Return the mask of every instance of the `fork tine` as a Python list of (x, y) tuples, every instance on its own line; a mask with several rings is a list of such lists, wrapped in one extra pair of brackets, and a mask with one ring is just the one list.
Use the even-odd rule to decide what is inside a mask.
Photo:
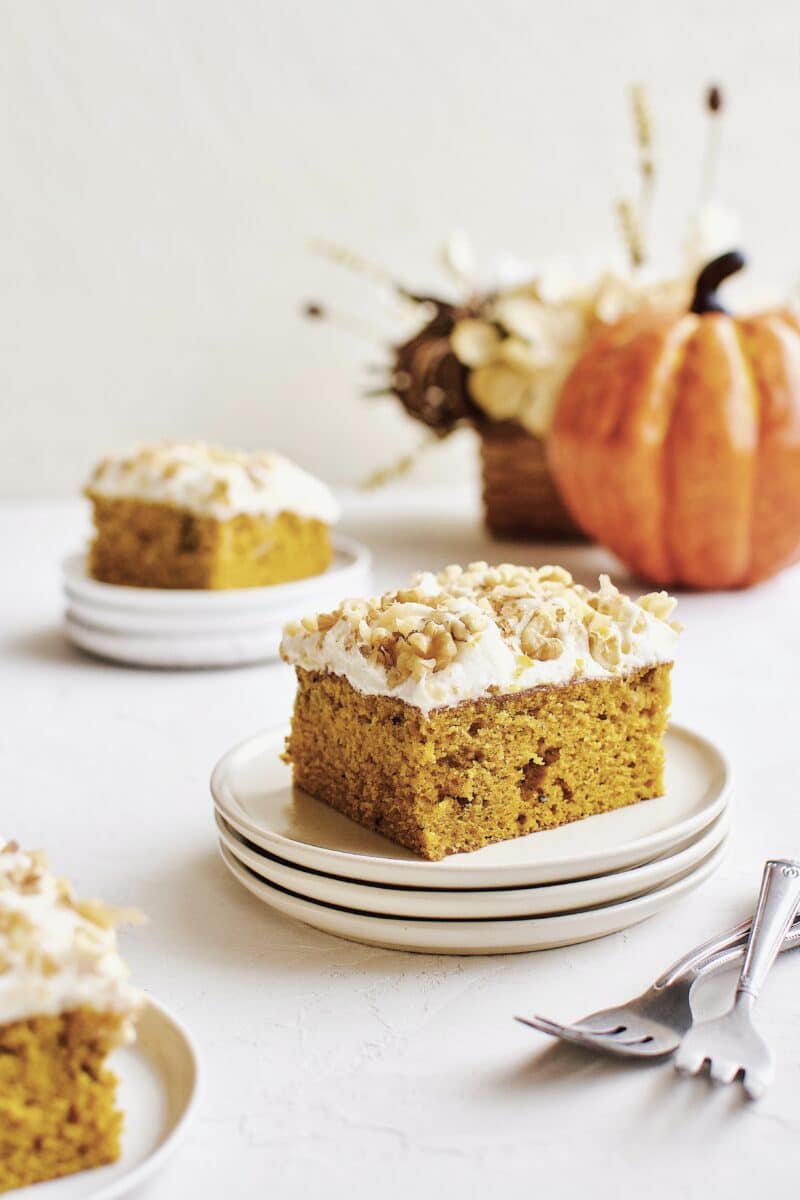
[(571, 1027), (596, 1035), (615, 1036), (626, 1032), (630, 1026), (617, 1018), (616, 1013), (606, 1014), (601, 1012), (587, 1017), (573, 1023)]
[(528, 1018), (517, 1016), (519, 1022), (573, 1045), (600, 1051), (618, 1057), (637, 1057), (643, 1059), (652, 1059), (671, 1054), (676, 1047), (679, 1038), (670, 1031), (633, 1033), (629, 1031), (627, 1037), (585, 1031), (576, 1025), (566, 1026), (539, 1016)]
[(576, 1022), (568, 1025), (562, 1024), (541, 1016), (535, 1015), (530, 1018), (515, 1016), (516, 1020), (540, 1031), (558, 1037), (563, 1037), (574, 1034), (594, 1038), (617, 1038), (629, 1031), (625, 1025), (607, 1025), (598, 1029), (585, 1021)]
[(562, 1037), (567, 1030), (567, 1027), (543, 1017), (534, 1015), (533, 1017), (527, 1018), (520, 1016), (515, 1016), (515, 1020), (521, 1023), (537, 1030), (555, 1037)]
[(748, 1099), (753, 1100), (758, 1100), (764, 1095), (768, 1088), (770, 1080), (758, 1073), (750, 1071), (744, 1073), (742, 1082), (744, 1091)]
[(644, 1034), (630, 1035), (627, 1037), (620, 1036), (609, 1039), (615, 1045), (619, 1045), (628, 1047), (653, 1043), (656, 1039), (653, 1034)]
[(658, 1040), (623, 1043), (612, 1042), (604, 1043), (598, 1042), (597, 1047), (609, 1054), (629, 1060), (637, 1058), (643, 1061), (652, 1062), (665, 1058), (672, 1054), (675, 1048), (675, 1040), (669, 1039), (662, 1044)]
[(630, 1033), (630, 1025), (624, 1025), (621, 1021), (611, 1020), (602, 1021), (602, 1013), (593, 1018), (589, 1015), (581, 1021), (573, 1021), (571, 1027), (575, 1030), (579, 1030), (583, 1033), (593, 1033), (595, 1037), (612, 1038), (619, 1037), (621, 1033)]
[(714, 1083), (721, 1084), (729, 1084), (733, 1082), (740, 1071), (740, 1067), (735, 1061), (717, 1058), (710, 1060), (709, 1071), (709, 1076)]
[(535, 1016), (531, 1018), (516, 1017), (515, 1019), (522, 1023), (565, 1042), (585, 1048), (596, 1048), (607, 1040), (599, 1036), (583, 1032), (575, 1027), (562, 1025), (541, 1017)]
[(693, 1052), (687, 1048), (685, 1041), (679, 1049), (675, 1062), (675, 1067), (678, 1072), (685, 1075), (697, 1075), (702, 1069), (707, 1059), (701, 1052)]

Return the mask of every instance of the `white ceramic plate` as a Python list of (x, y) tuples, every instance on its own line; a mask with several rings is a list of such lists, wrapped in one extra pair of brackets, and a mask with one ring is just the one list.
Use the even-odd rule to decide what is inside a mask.
[(272, 660), (277, 657), (281, 634), (281, 626), (254, 633), (231, 632), (218, 635), (195, 635), (191, 636), (131, 634), (116, 633), (77, 621), (68, 610), (62, 625), (66, 636), (74, 645), (98, 657), (127, 665), (176, 669), (231, 667)]
[(335, 936), (386, 948), (425, 953), (470, 955), (512, 953), (553, 948), (595, 939), (631, 926), (648, 918), (702, 884), (720, 866), (726, 847), (725, 841), (701, 863), (683, 877), (645, 895), (616, 904), (547, 916), (506, 920), (429, 920), (380, 916), (318, 903), (293, 894), (261, 879), (236, 859), (221, 844), (220, 851), (225, 864), (237, 880), (259, 899), (283, 914)]
[(600, 876), (647, 862), (695, 836), (719, 816), (728, 801), (729, 771), (721, 752), (704, 738), (674, 724), (666, 734), (666, 796), (556, 828), (496, 844), (468, 854), (451, 855), (440, 862), (429, 862), (365, 828), (292, 786), (290, 768), (281, 761), (286, 730), (269, 730), (228, 751), (212, 773), (211, 788), (218, 811), (237, 832), (275, 856), (296, 866), (363, 882), (419, 888), (479, 889), (523, 887)]
[(64, 563), (64, 579), (68, 605), (64, 626), (67, 638), (80, 648), (99, 657), (129, 665), (178, 669), (239, 666), (276, 658), (284, 624), (311, 611), (336, 605), (345, 595), (371, 592), (371, 565), (369, 552), (356, 541), (334, 536), (335, 559), (332, 567), (322, 575), (274, 587), (212, 591), (133, 588), (99, 583), (87, 577), (84, 555), (74, 555)]
[(662, 856), (647, 864), (607, 875), (568, 883), (543, 885), (528, 888), (448, 891), (440, 889), (421, 890), (360, 883), (314, 872), (283, 862), (236, 835), (217, 813), (216, 818), (221, 844), (237, 859), (261, 878), (307, 899), (379, 915), (432, 919), (501, 919), (524, 916), (539, 916), (611, 903), (643, 894), (682, 876), (701, 862), (723, 841), (730, 829), (729, 813), (725, 811), (705, 830), (674, 853)]
[(139, 588), (98, 582), (87, 576), (85, 553), (72, 554), (63, 563), (64, 585), (68, 596), (91, 604), (149, 613), (204, 614), (271, 608), (307, 612), (306, 605), (314, 608), (337, 602), (346, 596), (369, 594), (371, 587), (371, 555), (361, 543), (338, 534), (333, 535), (334, 561), (326, 572), (309, 578), (268, 587), (215, 590)]
[(118, 1096), (125, 1118), (121, 1159), (110, 1166), (90, 1170), (14, 1192), (14, 1198), (29, 1200), (114, 1200), (137, 1189), (161, 1167), (176, 1147), (188, 1124), (197, 1093), (198, 1071), (197, 1058), (190, 1038), (179, 1022), (153, 1000), (149, 1000), (137, 1025), (137, 1040), (133, 1046), (117, 1050), (109, 1061), (120, 1082)]
[(316, 600), (286, 608), (269, 607), (239, 611), (195, 612), (181, 613), (139, 611), (98, 604), (69, 595), (67, 613), (70, 619), (103, 631), (128, 637), (138, 635), (187, 638), (217, 636), (233, 633), (247, 635), (282, 629), (287, 622), (304, 615), (315, 608)]

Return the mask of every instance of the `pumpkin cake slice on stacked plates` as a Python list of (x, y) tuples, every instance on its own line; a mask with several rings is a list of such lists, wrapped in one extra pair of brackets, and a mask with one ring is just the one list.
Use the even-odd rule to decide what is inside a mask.
[(338, 518), (339, 507), (327, 485), (278, 453), (231, 450), (199, 443), (161, 442), (106, 456), (95, 469), (84, 491), (92, 503), (96, 535), (89, 554), (89, 574), (101, 582), (128, 586), (174, 589), (223, 589), (263, 587), (322, 574), (330, 565), (333, 555), (329, 530)]
[(603, 577), (596, 593), (576, 583), (558, 566), (534, 568), (479, 563), (416, 576), (408, 588), (370, 600), (347, 600), (336, 610), (286, 626), (282, 656), (296, 667), (299, 685), (286, 753), (297, 785), (355, 820), (432, 860), (628, 805), (663, 794), (663, 737), (668, 717), (671, 665), (678, 631), (669, 618), (675, 602), (663, 592), (632, 601)]

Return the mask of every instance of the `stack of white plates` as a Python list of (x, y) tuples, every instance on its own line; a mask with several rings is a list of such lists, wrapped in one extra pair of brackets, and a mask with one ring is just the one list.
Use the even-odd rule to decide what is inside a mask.
[(79, 553), (68, 558), (63, 565), (66, 598), (65, 633), (74, 644), (93, 654), (119, 662), (151, 667), (184, 668), (231, 666), (270, 660), (276, 657), (284, 623), (305, 614), (333, 607), (345, 596), (371, 594), (371, 562), (368, 550), (359, 543), (338, 535), (334, 539), (334, 561), (326, 573), (306, 579), (269, 587), (222, 590), (174, 590), (130, 587), (96, 582), (87, 575), (85, 556)]
[(722, 861), (729, 825), (729, 777), (724, 757), (708, 741), (676, 725), (667, 734), (667, 795), (549, 831), (530, 835), (434, 863), (419, 858), (292, 787), (289, 769), (280, 761), (286, 731), (265, 732), (230, 751), (216, 767), (211, 783), (222, 860), (237, 880), (255, 896), (280, 912), (334, 935), (384, 947), (433, 953), (484, 954), (528, 951), (576, 943), (608, 934), (642, 921), (704, 882)]

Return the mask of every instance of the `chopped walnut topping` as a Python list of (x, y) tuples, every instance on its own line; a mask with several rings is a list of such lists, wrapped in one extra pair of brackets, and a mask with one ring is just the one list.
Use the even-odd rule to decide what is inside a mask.
[(0, 1021), (2, 1017), (6, 981), (11, 978), (12, 1005), (23, 1004), (21, 1015), (28, 1015), (24, 998), (29, 995), (33, 1012), (50, 1011), (47, 1005), (58, 1003), (59, 989), (66, 986), (68, 1000), (78, 986), (81, 994), (76, 1002), (91, 1001), (94, 988), (101, 999), (120, 1005), (120, 1010), (133, 1011), (138, 1004), (137, 994), (124, 982), (126, 971), (116, 951), (115, 927), (122, 921), (138, 923), (144, 919), (136, 910), (115, 909), (96, 900), (76, 901), (68, 884), (50, 873), (44, 853), (22, 851), (16, 842), (0, 842)]
[(89, 922), (103, 929), (111, 929), (122, 923), (138, 925), (143, 923), (144, 919), (143, 915), (136, 909), (110, 906), (97, 899), (89, 899), (81, 901), (73, 902), (72, 907)]
[(287, 626), (285, 631), (288, 637), (300, 636), (301, 631), (322, 638), (331, 630), (341, 630), (352, 649), (357, 648), (368, 661), (384, 668), (391, 683), (395, 684), (407, 678), (421, 679), (425, 674), (442, 671), (458, 657), (459, 646), (471, 643), (485, 627), (488, 620), (482, 613), (466, 611), (462, 605), (458, 611), (452, 611), (451, 598), (446, 591), (434, 596), (416, 586), (387, 593), (375, 601), (346, 601), (334, 612), (305, 617)]
[[(664, 644), (671, 646), (672, 623), (667, 621), (675, 602), (663, 592), (635, 601), (619, 592), (605, 575), (596, 592), (574, 582), (570, 573), (560, 566), (523, 567), (505, 563), (494, 566), (478, 561), (465, 567), (451, 565), (436, 574), (420, 573), (409, 585), (372, 600), (345, 600), (337, 609), (288, 624), (281, 650), (286, 661), (327, 669), (343, 655), (383, 673), (390, 692), (411, 681), (423, 682), (430, 696), (444, 695), (439, 677), (472, 661), (473, 650), (489, 637), (483, 671), (495, 669), (503, 675), (502, 687), (505, 691), (553, 678), (559, 680), (619, 672), (637, 664), (637, 656), (655, 654), (653, 648), (641, 650), (656, 629), (665, 625)], [(458, 677), (449, 675), (451, 691), (458, 689)]]
[(199, 442), (185, 443), (165, 441), (136, 447), (130, 452), (107, 455), (92, 472), (84, 492), (91, 498), (131, 499), (169, 505), (218, 519), (227, 519), (239, 513), (275, 516), (287, 510), (330, 524), (337, 519), (338, 507), (330, 491), (325, 485), (279, 454), (225, 449)]
[[(668, 621), (677, 604), (676, 599), (664, 591), (649, 593), (639, 598), (637, 602), (640, 607), (662, 621)], [(675, 622), (674, 627), (680, 632), (681, 626)]]

